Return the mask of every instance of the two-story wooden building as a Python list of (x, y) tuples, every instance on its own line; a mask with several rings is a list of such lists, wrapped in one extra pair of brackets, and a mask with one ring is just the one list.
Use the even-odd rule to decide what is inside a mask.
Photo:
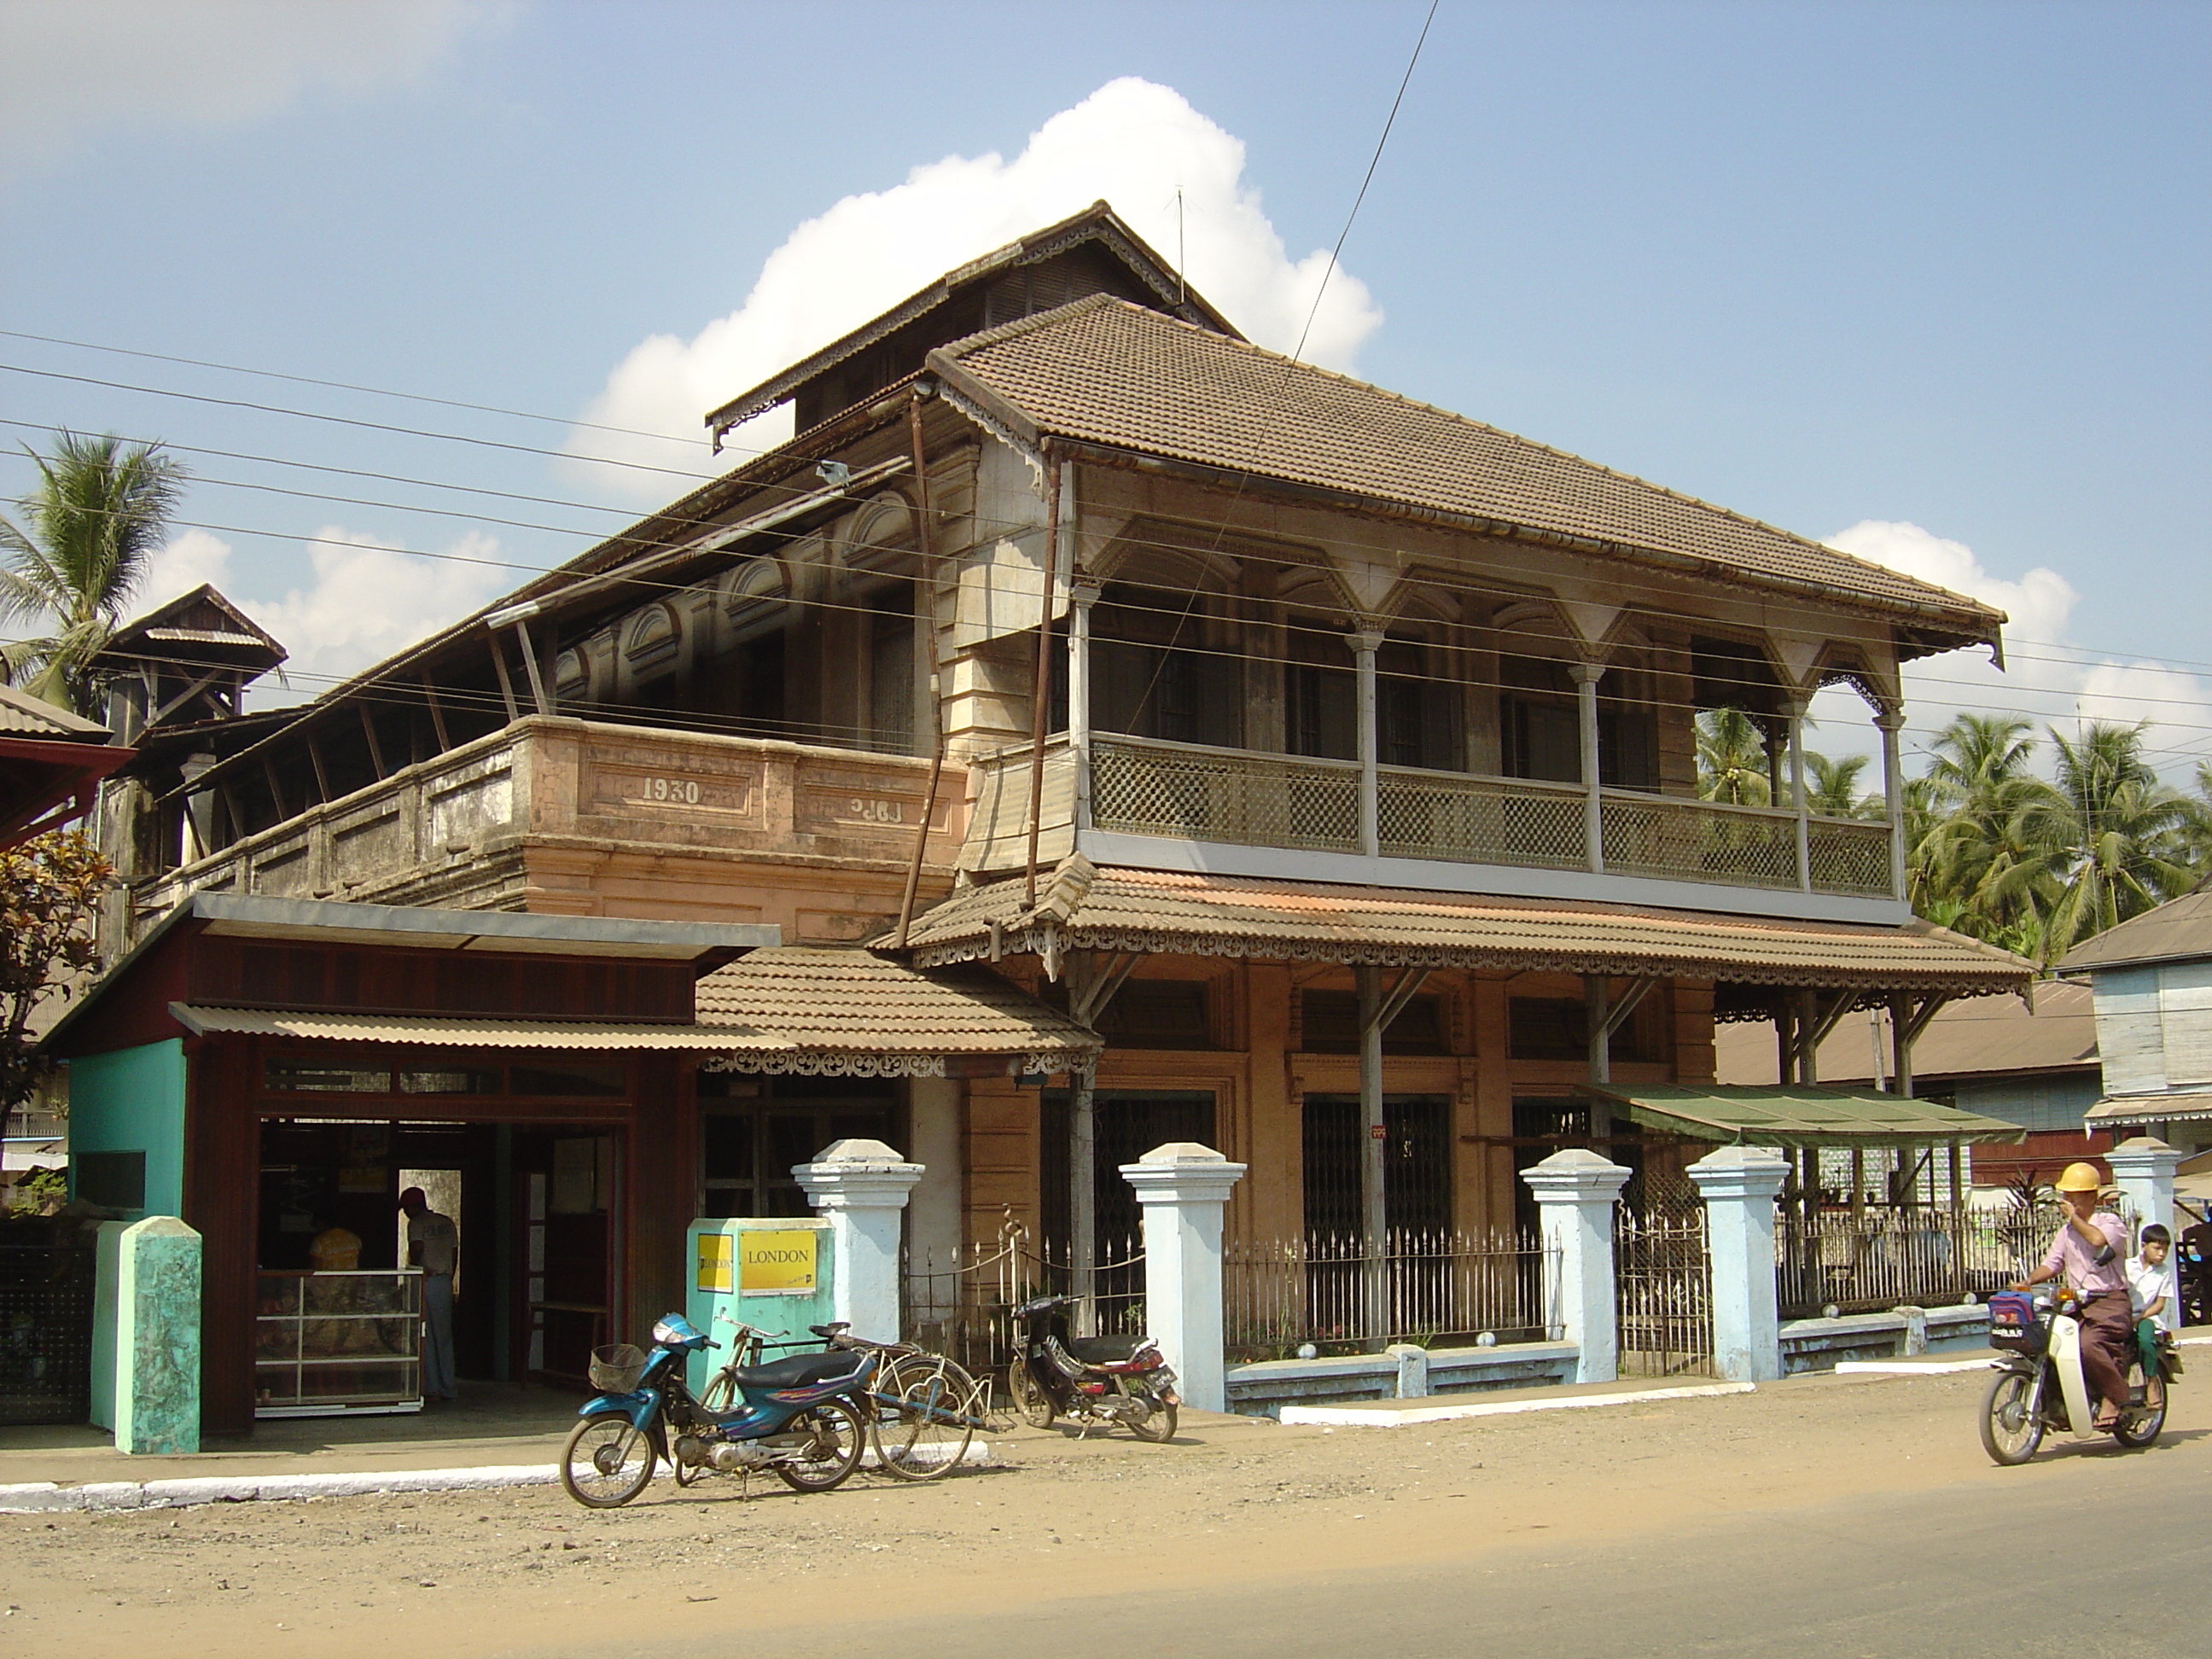
[[(1716, 1019), (1778, 1018), (1788, 1054), (1804, 1054), (1852, 1007), (1891, 1004), (1905, 1041), (1943, 1000), (2017, 988), (2028, 964), (1912, 921), (1902, 895), (1899, 666), (1918, 656), (1998, 643), (2002, 617), (1983, 605), (1709, 504), (1250, 344), (1102, 204), (964, 267), (708, 416), (717, 433), (788, 401), (799, 434), (144, 799), (126, 927), (141, 930), (196, 891), (777, 926), (786, 939), (900, 958), (925, 973), (981, 962), (1106, 1036), (1096, 1069), (902, 1079), (903, 1124), (925, 1160), (957, 1162), (959, 1218), (922, 1230), (931, 1252), (994, 1237), (1009, 1209), (1084, 1258), (1133, 1218), (1113, 1164), (1162, 1139), (1204, 1139), (1251, 1166), (1231, 1212), (1243, 1239), (1507, 1225), (1519, 1166), (1575, 1137), (1642, 1160), (1648, 1139), (1580, 1085), (1710, 1081)], [(1879, 733), (1889, 808), (1885, 820), (1827, 819), (1808, 810), (1801, 755), (1808, 702), (1838, 684), (1858, 691)], [(1778, 807), (1738, 809), (1698, 798), (1694, 718), (1738, 708), (1765, 733)], [(719, 1176), (712, 1144), (692, 1176), (703, 1206)]]

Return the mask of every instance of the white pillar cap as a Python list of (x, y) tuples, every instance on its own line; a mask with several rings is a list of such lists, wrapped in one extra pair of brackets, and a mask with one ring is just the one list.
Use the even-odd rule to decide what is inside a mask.
[(1776, 1149), (1756, 1146), (1732, 1145), (1723, 1146), (1688, 1167), (1686, 1172), (1705, 1200), (1725, 1199), (1772, 1198), (1779, 1194), (1790, 1177), (1791, 1162)]
[(2104, 1154), (2105, 1160), (2118, 1174), (2124, 1169), (2141, 1169), (2154, 1171), (2160, 1164), (2177, 1165), (2189, 1155), (2154, 1137), (2138, 1136), (2129, 1139)]
[(1630, 1168), (1616, 1164), (1585, 1148), (1565, 1148), (1554, 1152), (1520, 1174), (1539, 1204), (1612, 1201), (1634, 1172)]
[(842, 1139), (819, 1152), (813, 1162), (793, 1166), (793, 1177), (807, 1193), (811, 1206), (817, 1209), (901, 1208), (906, 1206), (911, 1190), (926, 1172), (926, 1165), (904, 1160), (896, 1151), (878, 1139)]
[(1248, 1165), (1230, 1162), (1223, 1154), (1198, 1142), (1165, 1143), (1144, 1154), (1136, 1164), (1118, 1165), (1121, 1173), (1135, 1190), (1139, 1205), (1205, 1202), (1225, 1203), (1234, 1185), (1247, 1172)]

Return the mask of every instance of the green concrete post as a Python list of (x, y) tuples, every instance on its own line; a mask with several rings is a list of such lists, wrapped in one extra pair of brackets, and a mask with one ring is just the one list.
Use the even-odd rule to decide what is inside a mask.
[(155, 1215), (125, 1228), (118, 1244), (116, 1363), (114, 1427), (117, 1449), (130, 1454), (197, 1453), (200, 1438), (202, 1240), (198, 1233), (177, 1218)]

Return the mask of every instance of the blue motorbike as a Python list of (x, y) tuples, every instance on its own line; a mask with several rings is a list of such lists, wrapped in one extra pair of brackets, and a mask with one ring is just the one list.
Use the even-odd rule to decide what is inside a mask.
[[(621, 1506), (642, 1492), (664, 1462), (681, 1486), (709, 1473), (771, 1471), (795, 1491), (827, 1492), (842, 1483), (860, 1464), (867, 1440), (868, 1390), (878, 1358), (873, 1352), (817, 1352), (750, 1365), (734, 1361), (720, 1370), (702, 1400), (690, 1392), (684, 1374), (689, 1356), (719, 1346), (678, 1314), (656, 1322), (649, 1353), (626, 1343), (594, 1350), (589, 1379), (601, 1392), (582, 1407), (559, 1465), (561, 1484), (575, 1502), (597, 1510)], [(757, 1339), (739, 1357), (757, 1354)], [(744, 1329), (739, 1341), (759, 1335)]]

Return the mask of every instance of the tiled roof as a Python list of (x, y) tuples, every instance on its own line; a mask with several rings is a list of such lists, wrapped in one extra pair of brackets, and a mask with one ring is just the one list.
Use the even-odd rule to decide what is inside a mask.
[(1090, 1054), (1102, 1047), (1098, 1037), (1067, 1016), (1044, 1006), (996, 975), (980, 969), (924, 972), (862, 949), (791, 946), (756, 951), (701, 978), (696, 988), (697, 1023), (728, 1036), (734, 1045), (949, 1054)]
[(918, 921), (908, 937), (915, 962), (932, 965), (1020, 952), (1048, 955), (1079, 949), (1450, 968), (1665, 976), (1802, 987), (1979, 994), (2017, 990), (2033, 977), (2033, 964), (1979, 942), (1920, 923), (1898, 927), (1782, 920), (1592, 902), (1502, 897), (1093, 866), (1079, 854), (1061, 863), (1030, 910), (1018, 878), (957, 893)]
[(1480, 523), (1502, 533), (1534, 534), (1698, 568), (1706, 573), (1847, 597), (1881, 609), (1906, 611), (1974, 639), (1993, 637), (2003, 617), (1986, 606), (1789, 532), (1467, 418), (1107, 296), (1093, 296), (939, 349), (928, 362), (949, 386), (1014, 428), (1340, 492)]
[(2068, 973), (2157, 962), (2212, 958), (2212, 892), (2198, 892), (2170, 901), (2097, 935), (2070, 951), (2057, 965), (2059, 971)]

